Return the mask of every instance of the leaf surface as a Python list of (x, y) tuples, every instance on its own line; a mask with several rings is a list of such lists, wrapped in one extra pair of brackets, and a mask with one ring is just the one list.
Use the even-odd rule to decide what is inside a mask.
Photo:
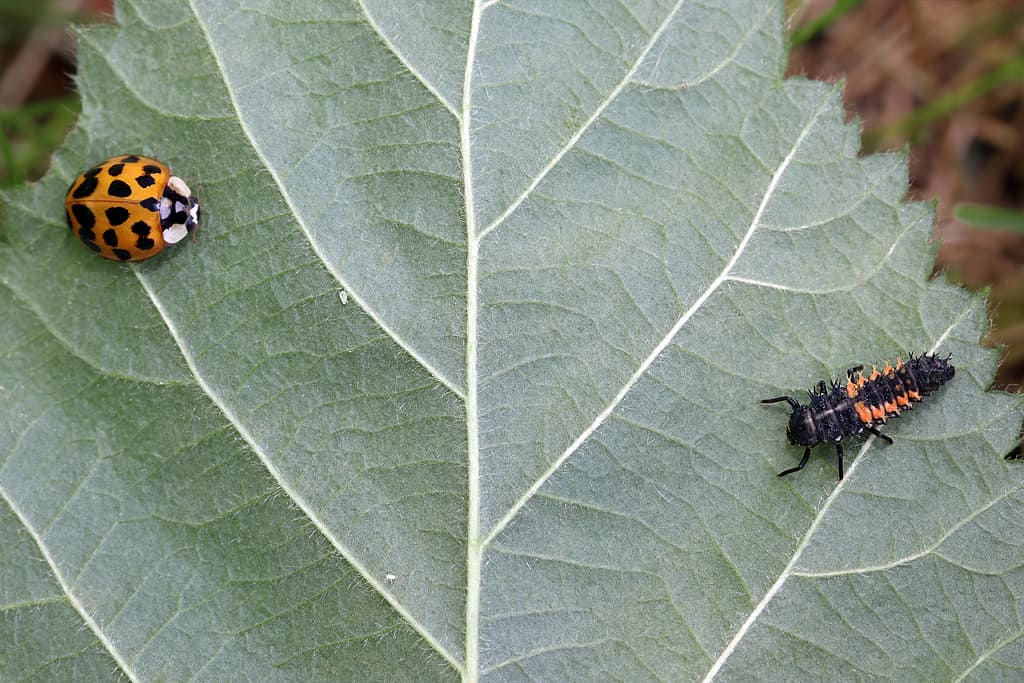
[[(836, 87), (781, 76), (785, 55), (780, 6), (761, 2), (305, 2), (167, 0), (119, 3), (116, 27), (92, 28), (79, 36), (84, 116), (44, 180), (5, 197), (7, 243), (0, 246), (4, 342), (0, 362), (0, 532), (4, 538), (1, 670), (19, 676), (149, 680), (752, 679), (771, 669), (799, 678), (988, 678), (1021, 675), (1021, 470), (1000, 457), (1012, 447), (1022, 419), (1017, 398), (987, 392), (997, 357), (976, 344), (986, 322), (982, 300), (929, 277), (931, 207), (905, 203), (906, 163), (894, 154), (857, 159), (858, 126), (846, 122)], [(204, 213), (198, 237), (134, 267), (92, 259), (64, 228), (59, 202), (73, 177), (90, 163), (124, 151), (156, 155), (198, 188)], [(757, 399), (792, 393), (855, 364), (929, 349), (953, 354), (958, 376), (923, 406), (887, 427), (896, 442), (851, 441), (845, 481), (825, 446), (798, 476), (774, 477), (800, 454), (784, 440), (785, 411)]]

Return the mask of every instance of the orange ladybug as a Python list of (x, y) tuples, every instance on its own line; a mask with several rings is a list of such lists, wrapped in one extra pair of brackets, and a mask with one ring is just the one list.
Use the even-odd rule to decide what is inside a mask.
[(177, 243), (198, 227), (200, 205), (184, 180), (171, 174), (167, 165), (154, 158), (136, 155), (123, 155), (110, 158), (81, 173), (70, 186), (65, 199), (66, 218), (71, 231), (87, 247), (105, 258), (122, 261), (142, 261), (159, 253), (165, 245)]

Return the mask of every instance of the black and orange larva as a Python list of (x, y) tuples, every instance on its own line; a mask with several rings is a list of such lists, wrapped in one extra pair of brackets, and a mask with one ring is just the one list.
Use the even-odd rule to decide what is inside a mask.
[(845, 437), (868, 432), (892, 444), (892, 439), (878, 431), (876, 425), (883, 424), (891, 417), (898, 417), (902, 409), (910, 409), (953, 377), (956, 369), (949, 363), (951, 356), (939, 357), (934, 354), (915, 357), (911, 353), (906, 364), (898, 358), (894, 367), (887, 360), (882, 371), (873, 366), (870, 374), (864, 375), (862, 364), (847, 370), (845, 383), (835, 379), (829, 389), (824, 381), (819, 382), (815, 390), (809, 392), (810, 404), (802, 405), (790, 396), (781, 396), (760, 401), (767, 404), (786, 401), (793, 410), (787, 428), (787, 435), (791, 444), (807, 447), (798, 466), (779, 472), (780, 477), (801, 470), (808, 461), (813, 447), (820, 443), (833, 443), (837, 451), (839, 479), (843, 479), (843, 450), (840, 442)]

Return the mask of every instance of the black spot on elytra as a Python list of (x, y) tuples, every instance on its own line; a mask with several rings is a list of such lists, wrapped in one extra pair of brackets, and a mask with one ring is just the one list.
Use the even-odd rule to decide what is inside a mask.
[(95, 216), (91, 210), (84, 204), (71, 204), (71, 212), (83, 231), (92, 229), (95, 224)]
[(151, 186), (155, 184), (155, 180), (149, 175), (141, 175), (135, 179), (137, 184), (142, 188), (146, 188)]
[(115, 248), (118, 244), (118, 238), (117, 231), (112, 228), (108, 228), (110, 229), (105, 230), (102, 235), (104, 243)]
[(121, 158), (121, 162), (126, 163), (135, 163), (141, 160), (139, 157), (134, 155), (129, 155)]
[(107, 208), (104, 212), (106, 217), (111, 226), (118, 226), (128, 220), (130, 213), (126, 208), (118, 206)]
[(127, 197), (131, 195), (132, 191), (130, 186), (126, 183), (120, 180), (114, 179), (110, 184), (108, 188), (108, 192), (111, 196), (120, 197)]
[(95, 166), (86, 171), (82, 175), (87, 178), (95, 177), (102, 171), (102, 166)]
[(116, 257), (121, 260), (126, 261), (131, 259), (132, 255), (129, 251), (122, 249), (114, 249), (113, 252)]
[(160, 204), (159, 199), (152, 197), (140, 201), (140, 205), (144, 208), (150, 211), (155, 212), (159, 212)]
[(95, 252), (101, 252), (101, 247), (94, 242), (90, 241), (84, 241), (83, 243), (89, 248)]
[(71, 215), (66, 209), (65, 213), (66, 221), (69, 228), (73, 230), (73, 225)]
[(155, 247), (155, 241), (149, 237), (151, 230), (151, 226), (142, 221), (137, 221), (132, 226), (131, 231), (139, 236), (136, 242), (136, 246), (141, 250), (149, 250)]
[(76, 199), (80, 199), (88, 197), (94, 193), (98, 187), (98, 181), (96, 177), (87, 175), (83, 181), (73, 193), (72, 197)]
[(117, 163), (110, 166), (108, 170), (109, 175), (114, 176), (119, 176), (122, 172), (124, 168), (124, 163)]
[(148, 174), (158, 174), (162, 172), (162, 170), (159, 166), (148, 164), (143, 166), (143, 171)]
[(91, 228), (84, 228), (78, 233), (79, 239), (91, 247), (95, 247), (96, 238), (95, 234)]

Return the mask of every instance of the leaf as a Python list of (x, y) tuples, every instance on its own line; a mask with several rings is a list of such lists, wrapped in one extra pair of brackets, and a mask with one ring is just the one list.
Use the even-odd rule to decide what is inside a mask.
[[(1022, 470), (1000, 458), (1016, 440), (1022, 414), (1016, 397), (988, 392), (997, 357), (976, 344), (986, 322), (982, 299), (929, 277), (931, 206), (901, 203), (907, 174), (902, 156), (857, 157), (858, 125), (846, 122), (837, 88), (782, 76), (785, 56), (779, 3), (439, 2), (271, 3), (161, 0), (118, 4), (117, 25), (80, 34), (82, 119), (43, 182), (6, 195), (0, 371), (0, 533), (4, 534), (1, 670), (8, 677), (158, 680), (737, 679), (778, 671), (796, 679), (1020, 677)], [(953, 354), (958, 376), (925, 405), (890, 426), (893, 446), (854, 441), (842, 483), (824, 446), (798, 476), (776, 478), (800, 454), (783, 440), (784, 410), (757, 400), (802, 388), (858, 362), (934, 349)], [(134, 267), (93, 259), (66, 233), (60, 207), (66, 185), (90, 162), (130, 150), (158, 156), (199, 188), (204, 215), (198, 238)]]
[(954, 217), (958, 220), (976, 228), (985, 228), (1006, 230), (1016, 232), (1024, 232), (1024, 212), (989, 205), (966, 203), (961, 203), (954, 206)]

